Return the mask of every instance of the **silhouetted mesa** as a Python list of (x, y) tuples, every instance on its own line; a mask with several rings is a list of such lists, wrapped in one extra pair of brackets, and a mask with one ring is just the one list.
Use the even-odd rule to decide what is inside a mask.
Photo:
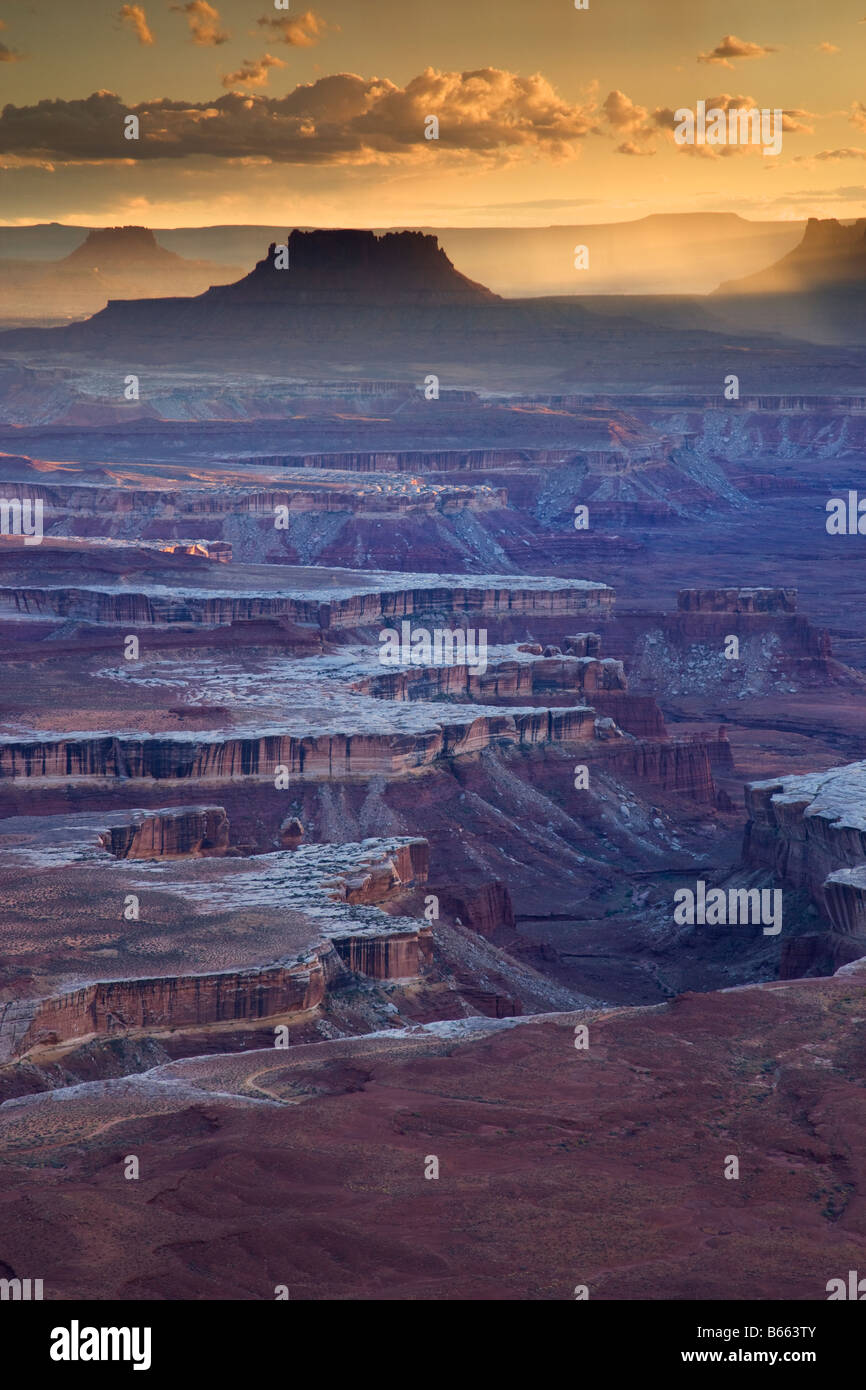
[(763, 271), (722, 283), (709, 302), (730, 323), (745, 332), (778, 332), (823, 343), (864, 342), (864, 311), (866, 296), (866, 218), (846, 227), (834, 219), (810, 219), (800, 245)]
[(293, 231), (288, 239), (288, 268), (279, 268), (278, 246), (272, 242), (267, 255), (241, 282), (209, 290), (201, 299), (224, 305), (279, 302), (344, 304), (347, 300), (357, 304), (403, 303), (416, 305), (435, 304), (467, 304), (497, 301), (500, 296), (459, 273), (441, 248), (436, 237), (417, 232), (388, 233), (380, 237), (366, 230), (318, 230), (307, 232)]
[(866, 219), (860, 218), (852, 225), (846, 226), (833, 219), (810, 218), (801, 242), (777, 262), (765, 269), (740, 279), (727, 281), (719, 287), (718, 294), (779, 294), (805, 292), (849, 285), (866, 286)]
[(131, 266), (151, 265), (158, 268), (184, 268), (190, 265), (189, 261), (159, 245), (154, 232), (149, 228), (134, 226), (91, 229), (82, 244), (56, 264), (57, 268), (102, 270), (107, 269), (123, 270)]
[(212, 285), (238, 278), (242, 270), (200, 259), (188, 259), (160, 245), (153, 231), (143, 226), (91, 228), (82, 244), (58, 261), (0, 261), (0, 320), (25, 323), (31, 320), (59, 319), (97, 313), (113, 298), (147, 299), (162, 295), (199, 295)]

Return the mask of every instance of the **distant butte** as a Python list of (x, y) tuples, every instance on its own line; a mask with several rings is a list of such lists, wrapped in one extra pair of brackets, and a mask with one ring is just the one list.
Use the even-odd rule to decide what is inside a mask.
[(851, 225), (845, 225), (834, 219), (810, 218), (801, 241), (795, 248), (769, 267), (749, 276), (723, 283), (716, 293), (730, 295), (803, 293), (837, 288), (846, 285), (856, 285), (862, 290), (866, 285), (866, 219), (861, 218)]
[(132, 265), (138, 267), (146, 263), (161, 269), (186, 269), (192, 263), (160, 246), (153, 231), (145, 227), (125, 226), (90, 230), (82, 244), (55, 265), (57, 270), (104, 270), (121, 271)]
[(245, 278), (233, 284), (215, 287), (200, 298), (223, 306), (288, 301), (299, 303), (352, 303), (472, 304), (496, 301), (501, 297), (458, 272), (438, 243), (437, 237), (417, 232), (387, 233), (381, 236), (366, 230), (316, 230), (307, 232), (293, 231), (287, 240), (288, 266), (281, 267), (277, 244), (271, 243), (267, 254)]

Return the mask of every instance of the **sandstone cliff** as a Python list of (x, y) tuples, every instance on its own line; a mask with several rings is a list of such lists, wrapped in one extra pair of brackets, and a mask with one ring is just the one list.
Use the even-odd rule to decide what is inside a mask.
[(724, 612), (733, 614), (756, 613), (779, 613), (792, 614), (797, 612), (797, 590), (789, 588), (758, 588), (732, 589), (685, 589), (678, 592), (678, 609), (682, 611), (706, 613)]
[[(817, 936), (810, 948), (812, 960), (824, 955), (837, 965), (866, 954), (866, 820), (862, 811), (866, 802), (866, 762), (858, 762), (824, 772), (748, 784), (744, 793), (749, 818), (745, 831), (743, 855), (748, 864), (766, 866), (784, 883), (809, 894), (827, 921), (833, 942)], [(787, 971), (803, 965), (804, 946), (791, 942)]]
[(100, 835), (101, 842), (109, 852), (119, 858), (138, 859), (180, 857), (192, 855), (224, 855), (229, 845), (229, 823), (223, 807), (197, 807), (166, 810), (153, 813), (131, 813), (122, 824), (111, 828)]
[[(318, 844), (250, 859), (126, 857), (119, 866), (110, 853), (94, 854), (84, 832), (92, 814), (71, 825), (62, 817), (51, 823), (27, 821), (12, 831), (12, 857), (18, 854), (20, 876), (62, 872), (75, 901), (83, 887), (89, 910), (78, 931), (100, 942), (106, 902), (116, 904), (131, 890), (136, 903), (151, 902), (153, 892), (177, 895), (186, 907), (176, 926), (183, 950), (142, 921), (141, 935), (118, 948), (78, 961), (77, 940), (52, 949), (52, 970), (58, 986), (49, 997), (8, 997), (0, 1005), (0, 1059), (21, 1055), (37, 1044), (52, 1046), (85, 1036), (142, 1030), (155, 1031), (257, 1020), (307, 1011), (321, 1003), (329, 986), (352, 970), (381, 980), (416, 977), (430, 960), (430, 928), (427, 922), (381, 910), (427, 880), (429, 847), (424, 839), (391, 838), (344, 845)], [(175, 823), (191, 827), (197, 820), (221, 828), (221, 808), (182, 808)], [(140, 830), (148, 837), (158, 819), (135, 811), (128, 818), (131, 843)], [(125, 849), (122, 825), (102, 835), (114, 848)], [(239, 963), (229, 968), (206, 968), (227, 954)], [(257, 923), (256, 937), (249, 938), (248, 921)]]

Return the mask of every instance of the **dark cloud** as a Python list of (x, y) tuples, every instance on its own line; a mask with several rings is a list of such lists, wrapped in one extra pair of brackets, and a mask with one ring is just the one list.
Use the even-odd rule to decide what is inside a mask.
[[(159, 98), (128, 106), (114, 92), (102, 91), (80, 100), (46, 99), (30, 106), (6, 105), (0, 116), (0, 153), (51, 159), (55, 161), (211, 157), (222, 158), (258, 158), (280, 163), (308, 164), (384, 162), (414, 157), (424, 147), (424, 118), (436, 114), (440, 121), (440, 148), (466, 153), (509, 155), (540, 148), (551, 157), (565, 157), (592, 127), (594, 108), (566, 102), (540, 74), (526, 77), (491, 68), (459, 73), (428, 70), (401, 87), (385, 79), (366, 79), (350, 73), (328, 75), (278, 98), (255, 93), (229, 92), (208, 103)], [(139, 116), (141, 138), (136, 142), (124, 140), (123, 121), (128, 113)]]

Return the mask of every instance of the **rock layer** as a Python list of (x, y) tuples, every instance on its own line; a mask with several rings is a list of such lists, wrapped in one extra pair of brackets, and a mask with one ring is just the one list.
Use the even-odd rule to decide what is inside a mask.
[(220, 855), (226, 852), (229, 842), (229, 825), (225, 810), (221, 806), (159, 811), (155, 813), (127, 819), (124, 824), (113, 827), (100, 835), (101, 842), (109, 852), (119, 858), (139, 859), (179, 857), (194, 855)]

